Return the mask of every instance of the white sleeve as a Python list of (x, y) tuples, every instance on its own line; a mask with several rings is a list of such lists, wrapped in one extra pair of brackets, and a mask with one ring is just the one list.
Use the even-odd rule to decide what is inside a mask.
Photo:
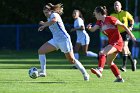
[(77, 21), (78, 25), (77, 23), (78, 27), (84, 26), (84, 23), (82, 19), (80, 18), (78, 18), (78, 23)]
[(59, 18), (59, 14), (55, 13), (52, 13), (50, 17), (50, 21), (54, 18), (58, 19)]

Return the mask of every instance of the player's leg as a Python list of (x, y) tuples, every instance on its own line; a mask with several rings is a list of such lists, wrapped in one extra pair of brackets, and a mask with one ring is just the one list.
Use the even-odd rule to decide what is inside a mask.
[(136, 63), (137, 61), (132, 58), (131, 53), (129, 50), (128, 45), (129, 38), (127, 33), (126, 32), (124, 32), (122, 33), (121, 34), (122, 37), (124, 42), (123, 52), (122, 50), (123, 56), (123, 64), (121, 68), (119, 69), (122, 71), (126, 71), (126, 67), (127, 59), (129, 58), (131, 62), (132, 70), (133, 71), (137, 70), (136, 69)]
[(126, 48), (128, 52), (128, 57), (131, 62), (131, 67), (132, 71), (135, 71), (136, 70), (136, 66), (137, 60), (133, 58), (129, 49), (127, 45), (127, 48)]
[(91, 51), (88, 51), (88, 47), (89, 45), (87, 43), (86, 45), (82, 45), (82, 49), (85, 56), (90, 57), (98, 57), (98, 54)]
[(117, 51), (117, 49), (111, 45), (106, 46), (104, 49), (102, 49), (99, 54), (98, 68), (99, 69), (95, 69), (91, 68), (91, 72), (97, 75), (97, 77), (100, 77), (98, 78), (102, 77), (102, 72), (104, 68), (106, 60), (106, 56), (111, 54)]
[(83, 74), (84, 78), (84, 80), (88, 81), (89, 79), (89, 75), (86, 71), (82, 64), (76, 59), (75, 59), (73, 51), (73, 47), (70, 39), (67, 40), (59, 43), (58, 44), (58, 45), (60, 49), (65, 55), (68, 60), (73, 64), (75, 65), (77, 69), (79, 69), (82, 74)]
[(51, 44), (47, 42), (45, 43), (38, 49), (39, 59), (41, 67), (41, 69), (40, 73), (39, 73), (41, 77), (42, 77), (46, 76), (46, 58), (45, 54), (46, 54), (55, 50), (56, 50), (56, 47), (55, 47)]
[(126, 66), (128, 58), (128, 55), (126, 47), (127, 48), (126, 46), (128, 45), (128, 41), (124, 41), (124, 44), (122, 52), (123, 56), (123, 63), (121, 68), (120, 69), (121, 71), (126, 72)]
[(107, 63), (113, 73), (116, 78), (115, 82), (124, 82), (124, 81), (121, 76), (120, 73), (120, 72), (116, 64), (113, 62), (116, 57), (118, 53), (116, 52), (107, 56)]
[(78, 53), (81, 46), (81, 44), (77, 42), (75, 45), (74, 50), (74, 55), (77, 60), (79, 60), (79, 53)]
[(81, 42), (83, 52), (85, 56), (92, 57), (98, 57), (98, 54), (96, 53), (91, 52), (93, 51), (88, 51), (89, 44), (90, 42), (90, 38), (88, 34), (85, 34), (85, 37), (82, 38), (80, 42)]
[(129, 38), (126, 32), (122, 32), (121, 34), (123, 41), (124, 45), (123, 46), (122, 52), (123, 60), (122, 66), (120, 68), (121, 71), (125, 72), (126, 70), (126, 65), (128, 57), (128, 54), (126, 49), (125, 48), (126, 45), (127, 47)]
[(75, 65), (77, 69), (79, 69), (82, 74), (83, 74), (84, 78), (84, 80), (89, 81), (89, 75), (84, 67), (81, 63), (82, 62), (80, 62), (76, 59), (75, 58), (73, 52), (74, 51), (69, 51), (71, 52), (65, 53), (66, 58), (73, 64)]
[(136, 60), (134, 60), (132, 56), (130, 51), (129, 50), (128, 45), (128, 41), (125, 41), (124, 44), (124, 49), (123, 47), (124, 51), (124, 55), (125, 53), (124, 59), (123, 63), (124, 61), (123, 66), (123, 68), (126, 68), (126, 64), (127, 58), (128, 57), (131, 62), (131, 67), (133, 72), (134, 71), (136, 70)]

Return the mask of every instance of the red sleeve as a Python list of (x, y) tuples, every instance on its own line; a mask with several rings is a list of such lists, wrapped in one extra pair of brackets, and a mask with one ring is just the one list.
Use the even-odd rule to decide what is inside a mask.
[(118, 20), (116, 17), (110, 16), (110, 22), (114, 25), (115, 25), (117, 20)]
[(101, 26), (101, 21), (99, 20), (97, 20), (95, 25)]

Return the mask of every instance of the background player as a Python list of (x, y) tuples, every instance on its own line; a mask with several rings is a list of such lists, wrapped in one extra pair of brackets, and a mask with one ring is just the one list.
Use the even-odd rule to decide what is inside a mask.
[(74, 54), (76, 59), (79, 59), (79, 53), (78, 53), (82, 45), (82, 49), (85, 56), (92, 57), (98, 57), (98, 55), (97, 54), (92, 52), (93, 51), (88, 51), (89, 41), (90, 43), (90, 38), (88, 34), (85, 30), (84, 20), (82, 14), (79, 10), (74, 10), (72, 14), (72, 15), (74, 19), (74, 28), (71, 29), (71, 31), (76, 31), (77, 37), (76, 43), (74, 49), (75, 54), (74, 52)]

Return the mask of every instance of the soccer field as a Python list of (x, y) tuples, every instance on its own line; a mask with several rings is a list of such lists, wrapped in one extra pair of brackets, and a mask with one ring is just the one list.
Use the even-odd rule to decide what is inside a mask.
[[(92, 67), (97, 67), (97, 59), (93, 58), (82, 57), (80, 61), (81, 61), (86, 68), (88, 72), (90, 75), (90, 81), (88, 82), (84, 81), (82, 76), (80, 72), (76, 69), (72, 69), (72, 65), (66, 60), (63, 54), (59, 52), (55, 52), (50, 54), (46, 56), (47, 58), (47, 77), (42, 78), (32, 79), (28, 76), (28, 72), (29, 68), (34, 66), (38, 68), (40, 68), (37, 53), (33, 51), (27, 51), (29, 52), (21, 51), (17, 52), (13, 51), (1, 51), (0, 56), (0, 74), (1, 72), (0, 79), (0, 93), (139, 93), (140, 89), (140, 69), (139, 71), (140, 66), (138, 62), (137, 67), (137, 71), (133, 72), (131, 71), (130, 66), (130, 62), (128, 62), (128, 67), (127, 72), (121, 72), (123, 78), (124, 78), (125, 82), (123, 83), (114, 83), (115, 78), (112, 73), (110, 69), (106, 66), (105, 65), (105, 69), (103, 73), (103, 77), (100, 79), (91, 73), (89, 69)], [(122, 59), (116, 59), (115, 62), (119, 66), (121, 66)]]

